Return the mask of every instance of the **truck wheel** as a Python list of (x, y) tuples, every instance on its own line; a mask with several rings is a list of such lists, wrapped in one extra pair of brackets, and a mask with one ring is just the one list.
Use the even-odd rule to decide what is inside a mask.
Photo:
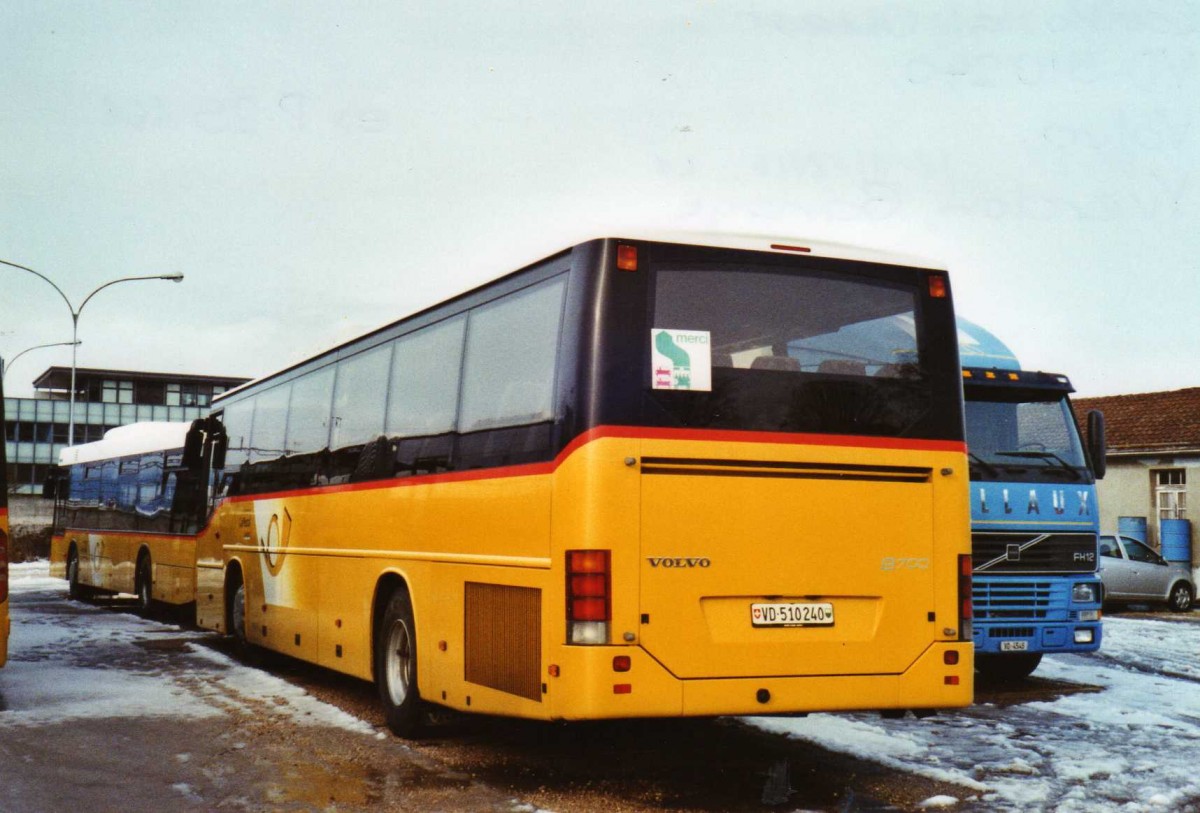
[(1171, 589), (1167, 605), (1170, 610), (1174, 612), (1186, 612), (1191, 609), (1193, 598), (1192, 590), (1187, 583), (1182, 581), (1175, 584)]
[(424, 712), (417, 688), (417, 656), (415, 627), (411, 599), (406, 589), (400, 586), (391, 595), (375, 637), (375, 672), (377, 685), (389, 727), (398, 737), (411, 738), (418, 736), (423, 728)]
[(997, 654), (988, 653), (977, 655), (975, 661), (976, 670), (984, 681), (999, 684), (1015, 682), (1025, 679), (1037, 668), (1042, 658), (1042, 653), (1029, 653)]

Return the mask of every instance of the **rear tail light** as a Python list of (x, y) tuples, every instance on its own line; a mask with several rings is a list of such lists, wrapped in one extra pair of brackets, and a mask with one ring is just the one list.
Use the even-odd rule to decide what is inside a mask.
[(566, 584), (568, 644), (599, 645), (608, 643), (611, 617), (611, 558), (609, 550), (573, 550), (566, 553)]
[(970, 555), (959, 555), (958, 593), (960, 626), (959, 624), (959, 640), (970, 641), (973, 637), (972, 570), (972, 560)]

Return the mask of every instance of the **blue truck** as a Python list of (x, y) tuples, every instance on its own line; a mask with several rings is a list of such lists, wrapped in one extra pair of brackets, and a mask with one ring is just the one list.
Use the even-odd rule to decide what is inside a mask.
[(977, 670), (983, 680), (1004, 681), (1023, 679), (1035, 670), (1044, 654), (1091, 652), (1102, 643), (1101, 610), (1103, 588), (1097, 573), (1099, 520), (1095, 483), (1106, 471), (1103, 414), (1094, 411), (1087, 415), (1086, 444), (1080, 436), (1069, 398), (1073, 386), (1065, 375), (1023, 370), (1009, 349), (983, 328), (959, 319), (959, 331), (971, 480), (974, 636)]

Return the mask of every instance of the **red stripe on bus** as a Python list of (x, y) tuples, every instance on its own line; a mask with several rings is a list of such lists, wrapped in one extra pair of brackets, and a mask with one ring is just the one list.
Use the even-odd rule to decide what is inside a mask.
[(150, 538), (158, 540), (169, 539), (190, 540), (194, 541), (208, 528), (207, 524), (198, 534), (182, 534), (147, 531), (136, 531), (72, 527), (68, 526), (64, 533), (52, 536), (52, 540), (56, 539), (65, 541), (68, 534), (89, 535), (102, 535), (106, 537), (121, 537)]
[(866, 436), (781, 433), (726, 430), (700, 430), (614, 426), (600, 426), (578, 435), (551, 461), (456, 472), (384, 479), (361, 483), (331, 485), (231, 497), (226, 499), (233, 503), (260, 500), (309, 496), (320, 494), (336, 494), (386, 488), (510, 478), (551, 474), (573, 454), (587, 444), (605, 438), (648, 440), (709, 441), (766, 444), (811, 445), (857, 448), (873, 448), (889, 450), (966, 453), (966, 442), (872, 437)]

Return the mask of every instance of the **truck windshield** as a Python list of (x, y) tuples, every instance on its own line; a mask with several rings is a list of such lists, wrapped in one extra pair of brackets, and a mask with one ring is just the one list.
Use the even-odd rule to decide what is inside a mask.
[[(939, 437), (947, 430), (929, 416), (936, 385), (930, 382), (928, 354), (942, 362), (941, 355), (922, 346), (921, 315), (916, 285), (895, 284), (857, 276), (737, 262), (657, 262), (651, 315), (654, 353), (649, 420), (684, 427), (888, 436)], [(673, 357), (689, 359), (687, 380), (672, 379)]]
[(978, 388), (967, 387), (966, 392), (966, 430), (972, 465), (971, 478), (977, 480), (1010, 480), (1055, 482), (1091, 480), (1087, 463), (1066, 396), (1060, 392), (1007, 392), (998, 387)]

